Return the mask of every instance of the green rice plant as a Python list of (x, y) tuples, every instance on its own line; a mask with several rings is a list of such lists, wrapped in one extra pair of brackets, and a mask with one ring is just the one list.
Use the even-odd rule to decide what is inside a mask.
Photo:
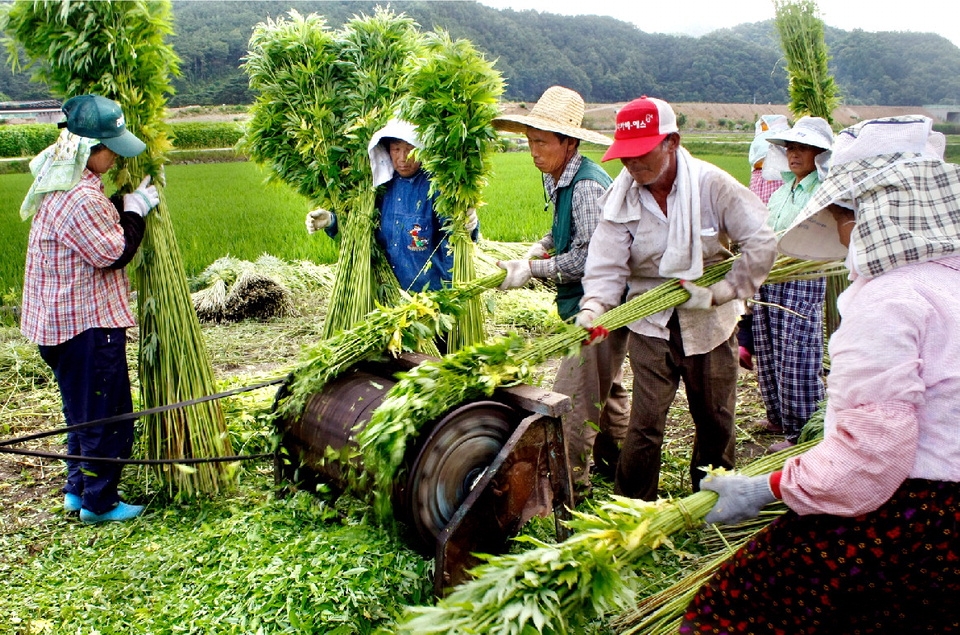
[(794, 116), (799, 117), (806, 115), (820, 117), (832, 123), (832, 113), (839, 104), (837, 87), (828, 67), (829, 56), (824, 37), (824, 23), (818, 16), (819, 11), (815, 0), (774, 0), (776, 25), (787, 64), (788, 86), (790, 98), (789, 107)]
[(283, 182), (266, 182), (267, 172), (252, 162), (235, 163), (173, 165), (165, 168), (167, 184), (165, 191), (169, 207), (175, 211), (172, 218), (187, 275), (191, 277), (197, 276), (214, 261), (227, 256), (253, 262), (266, 252), (286, 261), (309, 260), (318, 263), (334, 263), (337, 257), (336, 244), (328, 240), (316, 240), (304, 230), (303, 215), (308, 204), (304, 197)]
[(31, 223), (20, 220), (19, 207), (32, 182), (32, 176), (28, 174), (12, 174), (0, 176), (0, 290), (5, 292), (9, 289), (22, 290), (27, 241)]
[[(172, 33), (170, 2), (63, 2), (15, 2), (7, 14), (7, 31), (37, 65), (36, 75), (64, 97), (93, 92), (116, 100), (123, 110), (127, 127), (147, 143), (147, 150), (137, 158), (119, 159), (112, 179), (121, 193), (131, 191), (147, 173), (153, 176), (161, 196), (160, 205), (148, 216), (145, 237), (139, 251), (133, 277), (138, 290), (141, 342), (139, 367), (142, 402), (145, 409), (214, 394), (213, 372), (192, 303), (160, 176), (166, 153), (170, 148), (169, 129), (164, 120), (165, 96), (172, 92), (170, 77), (178, 72), (178, 59), (164, 39)], [(216, 401), (146, 417), (140, 446), (147, 459), (226, 456), (231, 454), (222, 413)], [(229, 466), (219, 463), (206, 463), (190, 469), (161, 468), (156, 472), (170, 494), (187, 495), (216, 492), (231, 482)]]
[[(474, 260), (475, 246), (465, 225), (469, 219), (469, 210), (480, 206), (481, 196), (491, 170), (490, 159), (497, 146), (497, 134), (491, 122), (499, 114), (498, 99), (504, 89), (500, 75), (467, 40), (452, 40), (445, 31), (425, 34), (422, 54), (413, 59), (407, 76), (404, 95), (400, 102), (401, 116), (416, 125), (422, 146), (416, 153), (423, 167), (431, 176), (431, 194), (437, 196), (435, 210), (446, 222), (454, 255), (453, 284), (461, 284), (476, 278)], [(455, 352), (463, 346), (480, 342), (485, 338), (483, 310), (478, 297), (468, 301), (448, 338), (448, 349)]]

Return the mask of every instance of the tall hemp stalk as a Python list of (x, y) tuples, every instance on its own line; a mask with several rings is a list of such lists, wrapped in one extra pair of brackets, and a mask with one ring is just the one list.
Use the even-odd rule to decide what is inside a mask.
[(256, 25), (243, 65), (252, 89), (259, 93), (252, 110), (253, 116), (242, 142), (254, 160), (270, 166), (272, 179), (282, 180), (315, 203), (336, 213), (341, 241), (337, 269), (323, 332), (328, 338), (357, 324), (374, 308), (376, 300), (399, 301), (399, 286), (389, 267), (374, 266), (383, 259), (373, 237), (376, 223), (375, 194), (366, 143), (391, 117), (405, 77), (402, 69), (420, 47), (420, 36), (412, 19), (378, 8), (373, 16), (354, 17), (339, 31), (328, 30), (324, 18), (313, 13), (305, 17), (291, 10), (288, 17)]
[[(490, 158), (496, 147), (497, 135), (490, 122), (499, 114), (497, 102), (503, 91), (503, 83), (500, 75), (466, 39), (452, 40), (445, 31), (427, 34), (424, 54), (415, 59), (409, 72), (406, 93), (401, 102), (402, 117), (417, 125), (422, 148), (417, 151), (423, 167), (431, 176), (431, 194), (437, 193), (435, 211), (446, 220), (454, 256), (453, 281), (454, 285), (468, 283), (476, 277), (475, 264), (476, 247), (466, 226), (469, 209), (479, 207), (482, 193), (490, 173)], [(467, 345), (477, 344), (485, 340), (483, 307), (479, 296), (469, 300), (449, 336), (448, 351), (454, 352)]]
[[(818, 9), (815, 0), (774, 0), (775, 12), (775, 23), (780, 36), (782, 49), (786, 59), (791, 112), (797, 117), (806, 115), (820, 117), (833, 124), (832, 112), (839, 104), (838, 89), (828, 67), (830, 59), (824, 37), (824, 23), (818, 16)], [(838, 328), (840, 319), (836, 304), (837, 297), (850, 283), (845, 277), (835, 276), (828, 279), (824, 314), (825, 330), (828, 338)]]
[[(173, 93), (169, 78), (178, 72), (179, 60), (164, 38), (171, 34), (171, 2), (135, 0), (118, 2), (70, 1), (45, 2), (19, 0), (9, 9), (7, 31), (24, 49), (31, 60), (40, 63), (36, 75), (64, 98), (93, 92), (117, 101), (123, 109), (127, 127), (147, 144), (147, 150), (137, 158), (119, 158), (113, 177), (119, 192), (131, 192), (146, 174), (152, 175), (161, 197), (159, 206), (147, 217), (147, 230), (132, 272), (138, 292), (141, 342), (139, 368), (143, 407), (150, 408), (204, 396), (215, 393), (213, 371), (193, 305), (164, 193), (161, 169), (171, 145), (164, 115), (167, 94)], [(147, 417), (143, 427), (142, 452), (147, 459), (204, 458), (232, 455), (222, 411), (216, 401)], [(171, 494), (191, 495), (216, 492), (229, 484), (231, 469), (223, 463), (206, 463), (190, 469), (164, 466), (156, 472)]]

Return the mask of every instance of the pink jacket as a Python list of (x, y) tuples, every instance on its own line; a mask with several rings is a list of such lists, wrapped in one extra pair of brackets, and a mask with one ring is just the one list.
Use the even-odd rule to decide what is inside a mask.
[(824, 513), (849, 517), (872, 511), (887, 501), (907, 477), (960, 482), (960, 256), (903, 267), (874, 278), (859, 277), (838, 300), (843, 323), (830, 339), (831, 372), (828, 378), (828, 403), (824, 440), (804, 455), (786, 461), (779, 489), (786, 504), (799, 514)]

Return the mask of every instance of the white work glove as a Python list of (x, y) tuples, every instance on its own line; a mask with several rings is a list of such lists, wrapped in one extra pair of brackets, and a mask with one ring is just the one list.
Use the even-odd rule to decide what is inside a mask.
[(708, 287), (702, 287), (688, 281), (680, 281), (681, 286), (690, 294), (690, 298), (678, 307), (682, 309), (707, 310), (735, 299), (736, 292), (733, 286), (724, 279)]
[(525, 259), (529, 260), (538, 259), (548, 259), (550, 255), (540, 242), (534, 242), (525, 255)]
[(156, 187), (150, 184), (151, 178), (148, 174), (142, 181), (136, 190), (130, 193), (123, 195), (123, 208), (125, 212), (133, 212), (145, 218), (151, 210), (159, 204), (160, 200), (159, 194)]
[(770, 474), (751, 477), (735, 474), (725, 475), (710, 475), (700, 482), (701, 489), (716, 492), (719, 496), (711, 511), (705, 516), (705, 521), (709, 523), (734, 524), (757, 517), (762, 507), (777, 500), (770, 486)]
[(319, 208), (307, 213), (305, 221), (307, 233), (312, 234), (328, 227), (335, 221), (335, 215), (331, 212), (323, 208)]
[(529, 260), (511, 260), (509, 261), (497, 261), (497, 265), (508, 272), (499, 289), (506, 290), (523, 286), (531, 279), (532, 273)]
[(603, 307), (597, 303), (588, 301), (581, 309), (579, 313), (575, 316), (574, 323), (578, 326), (587, 330), (590, 334), (588, 338), (583, 342), (587, 345), (594, 345), (604, 341), (610, 332), (603, 326), (594, 327), (593, 323), (598, 317), (604, 313)]
[(477, 228), (478, 224), (478, 218), (477, 213), (475, 208), (472, 207), (467, 210), (468, 216), (467, 220), (464, 226), (467, 232), (473, 232)]

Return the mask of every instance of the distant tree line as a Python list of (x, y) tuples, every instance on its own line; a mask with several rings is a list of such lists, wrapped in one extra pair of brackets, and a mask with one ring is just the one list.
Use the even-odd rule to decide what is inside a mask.
[[(743, 24), (697, 38), (647, 33), (631, 24), (610, 18), (589, 16), (569, 17), (531, 11), (498, 10), (467, 1), (390, 1), (390, 9), (411, 15), (425, 30), (445, 29), (455, 37), (467, 38), (496, 63), (506, 82), (505, 99), (533, 101), (548, 87), (557, 83), (578, 90), (588, 102), (607, 103), (629, 100), (645, 93), (677, 102), (787, 103), (787, 78), (773, 20)], [(371, 14), (379, 1), (277, 1), (175, 0), (173, 4), (176, 33), (171, 42), (182, 61), (181, 76), (174, 81), (177, 92), (170, 100), (171, 106), (251, 103), (254, 97), (240, 68), (254, 25), (286, 15), (289, 10), (323, 15), (333, 30), (357, 13)], [(831, 68), (846, 104), (909, 106), (960, 102), (960, 49), (942, 36), (916, 33), (847, 31), (826, 27), (826, 40), (831, 56)], [(29, 82), (27, 73), (13, 74), (6, 63), (0, 70), (0, 99), (27, 100), (49, 97), (46, 87)]]

